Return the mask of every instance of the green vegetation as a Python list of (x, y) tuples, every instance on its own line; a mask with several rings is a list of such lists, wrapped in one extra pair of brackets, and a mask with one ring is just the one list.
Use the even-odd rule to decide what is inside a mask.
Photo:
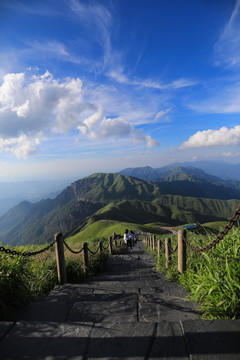
[[(213, 184), (198, 175), (200, 180), (196, 180), (196, 175), (187, 174), (186, 176), (180, 172), (177, 178), (174, 173), (170, 176), (168, 185), (172, 187), (172, 195), (169, 187), (164, 189), (164, 182), (158, 184), (132, 177), (115, 174), (95, 174), (75, 182), (69, 186), (54, 199), (43, 200), (35, 204), (24, 202), (13, 208), (0, 218), (0, 242), (13, 245), (41, 244), (52, 242), (54, 234), (60, 231), (65, 235), (80, 228), (85, 223), (89, 221), (95, 222), (99, 220), (113, 220), (129, 223), (144, 224), (157, 222), (167, 226), (173, 226), (196, 222), (202, 223), (216, 221), (226, 221), (235, 210), (239, 201), (232, 193), (237, 189), (231, 189), (231, 200), (223, 200), (199, 197), (213, 194), (213, 190), (207, 193), (207, 188)], [(174, 195), (180, 193), (189, 195), (196, 183), (205, 191), (204, 195), (196, 189), (192, 193), (195, 197)], [(223, 198), (230, 198), (224, 193), (225, 189), (230, 195), (229, 191), (221, 185), (217, 186), (219, 198), (225, 194)], [(172, 176), (176, 182), (170, 182)], [(179, 178), (184, 180), (175, 180)]]
[[(171, 261), (171, 266), (167, 271), (165, 267), (165, 254), (161, 253), (159, 260), (156, 256), (156, 266), (158, 270), (166, 274), (167, 278), (171, 280), (178, 280), (180, 284), (184, 286), (189, 295), (190, 299), (198, 303), (203, 318), (214, 319), (240, 319), (240, 285), (239, 281), (240, 277), (240, 229), (235, 227), (231, 232), (212, 249), (202, 253), (194, 252), (187, 248), (187, 269), (185, 273), (178, 276), (177, 263), (177, 253), (172, 254)], [(216, 237), (211, 235), (203, 236), (188, 232), (188, 241), (194, 246), (201, 248), (211, 243)], [(177, 243), (177, 236), (172, 234), (172, 248), (174, 249)]]
[[(8, 254), (4, 252), (0, 252), (0, 320), (6, 319), (9, 312), (18, 307), (41, 295), (48, 294), (58, 282), (55, 254), (54, 248), (50, 248), (49, 250), (35, 256), (20, 256)], [(65, 249), (65, 256), (67, 277), (68, 283), (79, 283), (85, 279), (85, 274), (81, 254), (76, 255)], [(102, 255), (98, 253), (93, 255), (89, 252), (89, 277), (93, 276), (104, 269), (108, 256), (108, 251), (104, 251)], [(44, 246), (27, 246), (13, 249), (22, 252), (29, 252), (37, 251)], [(76, 242), (71, 244), (67, 242), (74, 251), (80, 250), (82, 245)], [(92, 252), (95, 252), (98, 246), (94, 241), (91, 242), (87, 241)], [(108, 247), (106, 238), (104, 242), (104, 248)], [(116, 248), (115, 252), (121, 252), (122, 248)]]
[[(47, 253), (36, 258), (19, 256), (12, 256), (1, 252), (0, 257), (0, 320), (3, 320), (11, 309), (22, 305), (39, 295), (48, 293), (57, 283), (56, 262), (51, 255), (52, 251), (48, 251)], [(28, 251), (28, 249), (23, 248), (19, 251)]]
[(123, 235), (124, 232), (127, 227), (131, 228), (135, 226), (133, 224), (125, 223), (121, 223), (116, 221), (106, 220), (100, 220), (93, 223), (89, 224), (86, 225), (81, 231), (67, 239), (68, 243), (72, 244), (79, 243), (83, 243), (87, 238), (87, 242), (93, 243), (97, 243), (101, 240), (103, 239), (107, 239), (108, 237), (114, 233)]

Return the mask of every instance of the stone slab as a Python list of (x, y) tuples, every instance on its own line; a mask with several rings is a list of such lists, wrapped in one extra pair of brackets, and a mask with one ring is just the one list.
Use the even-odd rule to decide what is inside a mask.
[(182, 325), (189, 353), (192, 357), (193, 360), (240, 360), (240, 320), (197, 320), (193, 321), (189, 320), (182, 322)]
[(93, 293), (94, 289), (92, 285), (93, 284), (80, 283), (82, 284), (69, 284), (59, 285), (55, 286), (53, 290), (51, 291), (47, 297), (47, 298), (51, 299), (52, 297), (57, 298), (68, 299), (69, 297), (73, 297), (77, 298), (80, 296), (82, 299), (82, 295), (89, 294)]
[(137, 321), (137, 296), (136, 294), (102, 295), (100, 294), (91, 300), (80, 302), (76, 302), (72, 308), (68, 318), (68, 321), (103, 322), (121, 321), (128, 322), (132, 322)]
[(154, 294), (141, 294), (139, 300), (140, 298), (139, 307), (139, 321), (163, 321), (174, 322), (182, 320), (199, 319), (199, 315), (197, 311), (194, 303), (187, 301), (183, 298), (177, 297), (166, 297), (164, 293), (160, 294)]
[(71, 299), (59, 300), (54, 298), (49, 301), (34, 301), (23, 307), (14, 313), (10, 315), (10, 319), (13, 321), (53, 321), (57, 321), (62, 322), (66, 321), (69, 312), (73, 305), (73, 300)]
[(147, 359), (152, 343), (152, 337), (154, 333), (155, 324), (135, 322), (134, 323), (114, 322), (107, 323), (95, 324), (92, 332), (86, 359), (92, 360), (111, 359), (127, 359), (136, 360)]
[(189, 360), (189, 358), (182, 331), (179, 323), (174, 323), (176, 322), (171, 323), (159, 322), (157, 325), (157, 330), (148, 360), (164, 359), (171, 360)]
[(68, 359), (79, 360), (84, 359), (84, 355), (87, 351), (88, 343), (93, 324), (89, 323), (71, 324), (31, 322), (18, 322), (14, 327), (0, 343), (0, 356), (1, 360), (34, 360), (45, 360)]

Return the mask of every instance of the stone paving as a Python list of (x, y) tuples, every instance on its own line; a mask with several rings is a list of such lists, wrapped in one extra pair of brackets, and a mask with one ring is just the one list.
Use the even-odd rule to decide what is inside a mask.
[(157, 359), (230, 360), (240, 359), (240, 320), (217, 320), (213, 321), (201, 320), (198, 314), (196, 305), (186, 299), (187, 294), (178, 284), (167, 281), (164, 276), (154, 270), (154, 261), (153, 256), (145, 251), (143, 244), (139, 242), (132, 251), (123, 255), (113, 256), (109, 259), (107, 271), (81, 284), (67, 284), (55, 287), (53, 291), (46, 297), (31, 303), (13, 315), (9, 322), (0, 322), (0, 359), (44, 359), (48, 360), (57, 359)]

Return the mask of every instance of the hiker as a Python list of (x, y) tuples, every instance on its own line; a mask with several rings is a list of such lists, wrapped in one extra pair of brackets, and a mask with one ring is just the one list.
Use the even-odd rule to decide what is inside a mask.
[(123, 234), (124, 243), (126, 244), (126, 248), (130, 247), (132, 249), (131, 241), (130, 236), (129, 230), (127, 229), (126, 228), (124, 235)]
[(135, 232), (134, 234), (133, 230), (130, 230), (129, 236), (131, 244), (131, 249), (132, 247), (133, 245), (134, 247), (134, 242)]

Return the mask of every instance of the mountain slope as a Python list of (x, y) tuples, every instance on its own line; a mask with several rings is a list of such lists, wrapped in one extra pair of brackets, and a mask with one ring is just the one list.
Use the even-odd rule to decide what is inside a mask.
[(16, 245), (33, 243), (40, 244), (53, 241), (54, 233), (60, 231), (65, 234), (78, 227), (80, 223), (88, 217), (92, 215), (92, 220), (105, 219), (128, 221), (141, 224), (153, 222), (161, 222), (165, 224), (173, 225), (198, 221), (202, 222), (222, 220), (224, 221), (231, 216), (237, 207), (239, 201), (235, 199), (226, 201), (193, 197), (185, 197), (177, 195), (165, 195), (163, 189), (158, 184), (132, 177), (115, 174), (93, 174), (70, 185), (54, 199), (43, 200), (33, 205), (24, 201), (0, 218), (0, 241), (4, 244)]
[(91, 215), (110, 202), (116, 202), (129, 199), (138, 199), (142, 201), (146, 200), (151, 201), (160, 195), (157, 185), (149, 182), (115, 174), (93, 174), (93, 175), (75, 182), (69, 186), (54, 199), (43, 200), (35, 204), (31, 204), (27, 202), (21, 203), (13, 209), (9, 210), (4, 216), (0, 218), (0, 241), (4, 244), (8, 243), (13, 245), (17, 245), (31, 243), (43, 243), (50, 242), (53, 238), (54, 233), (60, 231), (65, 233), (70, 230), (86, 217)]
[(188, 223), (201, 222), (199, 223), (222, 221), (226, 223), (235, 211), (238, 205), (238, 200), (229, 200), (225, 201), (221, 200), (203, 199), (193, 198), (189, 197), (173, 196), (166, 195), (154, 200), (150, 202), (144, 202), (136, 200), (125, 200), (116, 204), (110, 204), (98, 211), (84, 222), (67, 234), (70, 236), (74, 235), (80, 231), (87, 223), (90, 224), (94, 223), (100, 220), (113, 220), (122, 222), (126, 222), (144, 225), (150, 223), (155, 223), (167, 226), (175, 226)]
[[(141, 179), (153, 181), (158, 183), (158, 185), (164, 193), (203, 197), (210, 197), (222, 199), (240, 198), (240, 181), (234, 180), (224, 180), (212, 175), (207, 174), (201, 169), (192, 167), (174, 166), (173, 167), (167, 166), (161, 168), (153, 169), (149, 167), (141, 168), (131, 168), (125, 169), (119, 172), (121, 174), (126, 174), (137, 177)], [(186, 187), (187, 183), (190, 186), (189, 193), (186, 193)]]

